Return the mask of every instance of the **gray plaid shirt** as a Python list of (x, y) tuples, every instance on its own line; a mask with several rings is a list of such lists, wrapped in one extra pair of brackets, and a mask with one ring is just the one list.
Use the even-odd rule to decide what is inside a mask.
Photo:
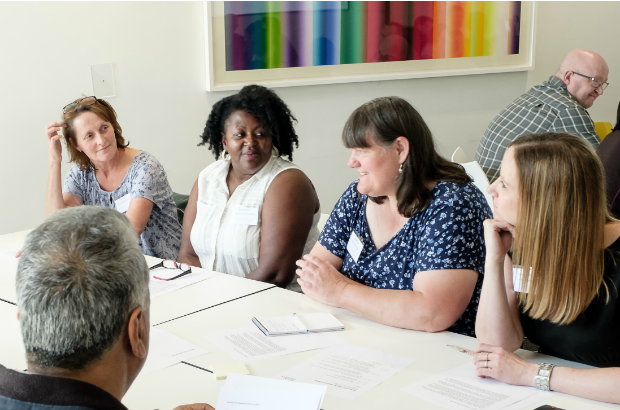
[(540, 85), (534, 87), (518, 98), (496, 116), (485, 132), (477, 150), (475, 158), (486, 174), (491, 183), (499, 177), (500, 167), (505, 152), (511, 142), (522, 135), (546, 132), (562, 132), (580, 136), (597, 148), (600, 142), (595, 130), (594, 125), (587, 111), (576, 102), (569, 93), (562, 81), (554, 76), (550, 76), (549, 80)]

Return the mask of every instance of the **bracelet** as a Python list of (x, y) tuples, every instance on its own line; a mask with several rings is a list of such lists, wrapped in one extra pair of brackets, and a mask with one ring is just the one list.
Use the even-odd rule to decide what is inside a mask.
[(549, 384), (552, 370), (556, 366), (553, 364), (541, 363), (539, 367), (538, 371), (535, 377), (535, 387), (540, 390), (547, 391), (551, 390)]

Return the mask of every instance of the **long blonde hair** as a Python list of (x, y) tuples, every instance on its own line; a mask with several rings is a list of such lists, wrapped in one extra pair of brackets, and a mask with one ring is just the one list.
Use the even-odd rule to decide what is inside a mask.
[(581, 138), (561, 133), (544, 133), (524, 136), (512, 142), (519, 181), (519, 201), (515, 240), (512, 247), (513, 264), (523, 266), (523, 284), (531, 280), (528, 293), (520, 293), (520, 302), (529, 316), (539, 320), (547, 320), (562, 325), (573, 321), (584, 311), (603, 288), (609, 299), (609, 291), (604, 281), (604, 229), (606, 222), (611, 221), (606, 206), (604, 171), (601, 163), (591, 146)]

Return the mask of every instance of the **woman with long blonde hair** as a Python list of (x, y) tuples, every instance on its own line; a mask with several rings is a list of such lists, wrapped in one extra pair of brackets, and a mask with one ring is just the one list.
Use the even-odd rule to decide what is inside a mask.
[[(566, 134), (548, 133), (521, 137), (512, 143), (504, 156), (500, 177), (487, 189), (494, 198), (494, 219), (485, 221), (486, 262), (475, 332), (480, 342), (474, 357), (477, 375), (494, 378), (512, 384), (534, 386), (543, 390), (554, 390), (595, 400), (620, 403), (620, 309), (618, 290), (620, 283), (620, 223), (610, 217), (606, 209), (605, 182), (601, 163), (592, 148), (580, 138)], [(602, 368), (598, 369), (580, 369), (528, 362), (511, 353), (521, 346), (524, 335), (539, 346), (542, 353)]]

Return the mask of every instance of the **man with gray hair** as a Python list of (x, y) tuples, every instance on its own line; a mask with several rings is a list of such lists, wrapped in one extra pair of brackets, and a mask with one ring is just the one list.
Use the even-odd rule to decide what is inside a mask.
[(599, 54), (589, 50), (577, 49), (572, 51), (565, 57), (556, 73), (541, 85), (537, 85), (518, 98), (496, 116), (485, 132), (477, 150), (475, 157), (487, 176), (490, 182), (494, 182), (499, 176), (501, 162), (508, 145), (514, 140), (523, 135), (546, 132), (561, 132), (576, 135), (586, 140), (596, 149), (600, 143), (587, 109), (591, 107), (607, 86), (609, 69), (606, 62)]
[[(66, 208), (56, 213), (27, 236), (16, 277), (18, 315), (28, 363), (27, 373), (10, 370), (0, 365), (0, 409), (54, 410), (69, 407), (76, 409), (126, 409), (120, 401), (140, 371), (146, 359), (149, 345), (149, 271), (128, 219), (115, 210), (92, 206)], [(205, 403), (176, 408), (197, 410), (213, 409)]]

